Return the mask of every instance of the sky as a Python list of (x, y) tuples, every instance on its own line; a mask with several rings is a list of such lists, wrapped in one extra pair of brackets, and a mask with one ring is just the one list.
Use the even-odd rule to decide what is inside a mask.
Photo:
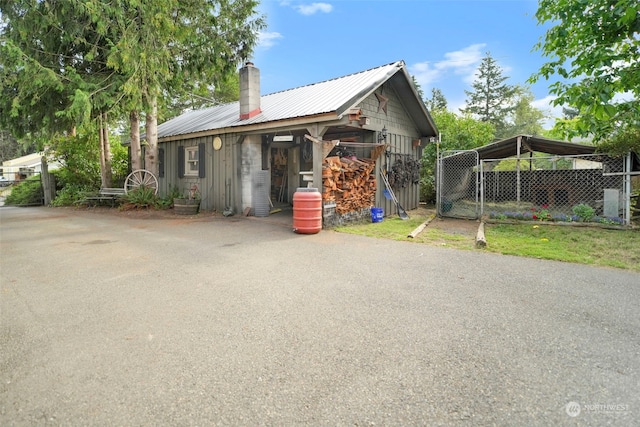
[[(552, 116), (560, 116), (560, 108), (550, 106), (548, 88), (551, 81), (542, 80), (531, 87), (526, 80), (548, 60), (534, 48), (549, 27), (539, 25), (535, 17), (537, 0), (261, 0), (260, 11), (266, 18), (267, 26), (260, 35), (260, 42), (251, 60), (261, 71), (261, 91), (263, 95), (343, 76), (401, 60), (405, 61), (409, 73), (415, 77), (426, 96), (430, 96), (432, 87), (440, 89), (448, 101), (449, 109), (456, 112), (464, 105), (478, 66), (488, 52), (501, 68), (508, 84), (529, 85), (535, 97), (534, 105)], [(544, 127), (551, 127), (551, 122), (547, 122)]]

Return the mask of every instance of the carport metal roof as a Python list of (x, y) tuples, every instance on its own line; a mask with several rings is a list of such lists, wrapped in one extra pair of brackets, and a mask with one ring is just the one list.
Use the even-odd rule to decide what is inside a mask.
[(556, 155), (576, 155), (593, 154), (596, 147), (587, 145), (549, 139), (535, 136), (525, 135), (517, 135), (510, 138), (499, 141), (476, 149), (479, 154), (480, 159), (502, 159), (518, 155), (517, 143), (520, 138), (521, 143), (520, 154), (531, 152), (538, 152)]

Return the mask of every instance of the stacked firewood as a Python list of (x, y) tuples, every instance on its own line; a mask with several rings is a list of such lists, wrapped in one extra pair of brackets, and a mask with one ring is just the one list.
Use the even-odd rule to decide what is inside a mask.
[(376, 182), (374, 171), (376, 161), (372, 159), (361, 159), (333, 156), (325, 158), (323, 165), (323, 190), (322, 197), (324, 203), (336, 202), (336, 213), (341, 214), (353, 211), (358, 211), (372, 206), (375, 202)]

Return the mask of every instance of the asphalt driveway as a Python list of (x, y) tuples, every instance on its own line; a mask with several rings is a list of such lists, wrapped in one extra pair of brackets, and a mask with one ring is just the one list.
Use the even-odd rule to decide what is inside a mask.
[(640, 415), (640, 275), (624, 271), (373, 239), (327, 231), (312, 235), (299, 235), (280, 223), (233, 217), (134, 219), (77, 210), (2, 207), (0, 213), (0, 426), (75, 425), (319, 425), (635, 425)]

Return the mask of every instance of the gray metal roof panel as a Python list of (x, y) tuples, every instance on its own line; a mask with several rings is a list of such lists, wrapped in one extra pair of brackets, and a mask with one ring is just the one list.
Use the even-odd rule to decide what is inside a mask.
[[(499, 159), (511, 157), (517, 155), (517, 141), (519, 137), (532, 151), (558, 155), (573, 155), (592, 154), (596, 151), (594, 146), (573, 143), (528, 135), (518, 135), (505, 139), (477, 148), (477, 150), (481, 159)], [(527, 147), (521, 147), (521, 153), (528, 152)]]
[(213, 130), (223, 128), (234, 127), (302, 117), (334, 112), (338, 115), (359, 102), (404, 66), (402, 60), (386, 65), (341, 77), (292, 89), (282, 91), (262, 96), (260, 102), (262, 112), (254, 117), (244, 120), (239, 119), (239, 102), (230, 103), (195, 111), (187, 112), (158, 126), (158, 138)]

